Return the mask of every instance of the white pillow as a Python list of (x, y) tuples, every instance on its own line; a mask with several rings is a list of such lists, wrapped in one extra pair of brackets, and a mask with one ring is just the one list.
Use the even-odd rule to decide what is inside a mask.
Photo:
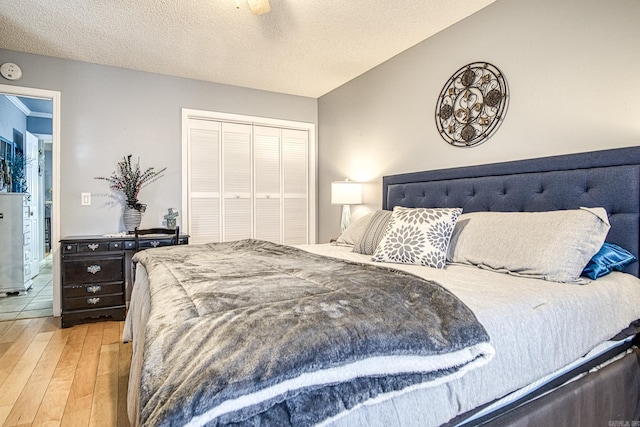
[(384, 234), (372, 257), (373, 261), (424, 265), (436, 268), (444, 268), (446, 263), (447, 249), (457, 219), (462, 212), (461, 208), (413, 208), (395, 207), (388, 223)]
[(605, 208), (581, 208), (573, 210), (563, 210), (544, 212), (480, 212), (466, 213), (460, 216), (452, 236), (448, 256), (450, 262), (474, 265), (483, 268), (523, 276), (540, 278), (554, 282), (586, 283), (580, 276), (584, 268), (592, 257), (596, 254), (604, 242), (610, 226)]

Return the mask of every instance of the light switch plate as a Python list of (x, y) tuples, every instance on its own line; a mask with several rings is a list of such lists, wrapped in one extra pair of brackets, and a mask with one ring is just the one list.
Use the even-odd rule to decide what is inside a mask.
[(91, 193), (81, 193), (81, 205), (84, 206), (90, 206), (91, 204)]

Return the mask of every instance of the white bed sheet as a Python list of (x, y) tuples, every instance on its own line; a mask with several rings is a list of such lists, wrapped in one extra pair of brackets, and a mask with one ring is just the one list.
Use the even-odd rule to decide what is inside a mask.
[[(297, 246), (310, 252), (359, 262), (383, 265), (412, 273), (439, 283), (457, 296), (470, 307), (490, 335), (496, 354), (490, 363), (452, 382), (431, 388), (412, 391), (382, 402), (358, 407), (324, 424), (339, 427), (400, 426), (437, 426), (484, 403), (490, 402), (556, 371), (580, 358), (640, 317), (640, 279), (628, 274), (616, 272), (585, 285), (565, 284), (512, 276), (467, 266), (451, 265), (442, 270), (413, 265), (372, 263), (369, 256), (352, 253), (349, 247), (321, 244)], [(129, 387), (129, 403), (130, 417), (138, 411), (139, 382), (146, 315), (150, 303), (145, 273), (137, 274), (123, 339), (134, 341)]]

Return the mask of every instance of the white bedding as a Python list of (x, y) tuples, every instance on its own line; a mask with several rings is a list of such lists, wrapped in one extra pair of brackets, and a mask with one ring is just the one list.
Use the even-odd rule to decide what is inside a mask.
[[(616, 272), (585, 285), (566, 284), (513, 276), (460, 265), (450, 265), (441, 270), (415, 265), (383, 264), (436, 281), (456, 295), (471, 308), (490, 335), (496, 354), (489, 364), (449, 383), (432, 388), (408, 392), (388, 401), (356, 408), (344, 416), (326, 423), (335, 426), (353, 427), (360, 426), (435, 426), (446, 422), (456, 416), (522, 387), (573, 362), (626, 327), (640, 316), (640, 280), (634, 276)], [(137, 413), (137, 398), (142, 354), (136, 343), (142, 343), (149, 299), (145, 273), (138, 271), (123, 339), (134, 341), (134, 346), (129, 385), (129, 415)], [(351, 248), (323, 244), (298, 247), (311, 252), (371, 264), (370, 256), (352, 253)]]

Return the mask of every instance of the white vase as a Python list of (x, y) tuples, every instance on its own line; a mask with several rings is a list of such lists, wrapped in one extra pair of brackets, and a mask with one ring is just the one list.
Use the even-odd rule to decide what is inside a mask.
[(138, 210), (134, 208), (129, 206), (125, 206), (123, 214), (123, 220), (126, 231), (133, 233), (138, 226), (139, 228), (141, 221), (142, 213)]

